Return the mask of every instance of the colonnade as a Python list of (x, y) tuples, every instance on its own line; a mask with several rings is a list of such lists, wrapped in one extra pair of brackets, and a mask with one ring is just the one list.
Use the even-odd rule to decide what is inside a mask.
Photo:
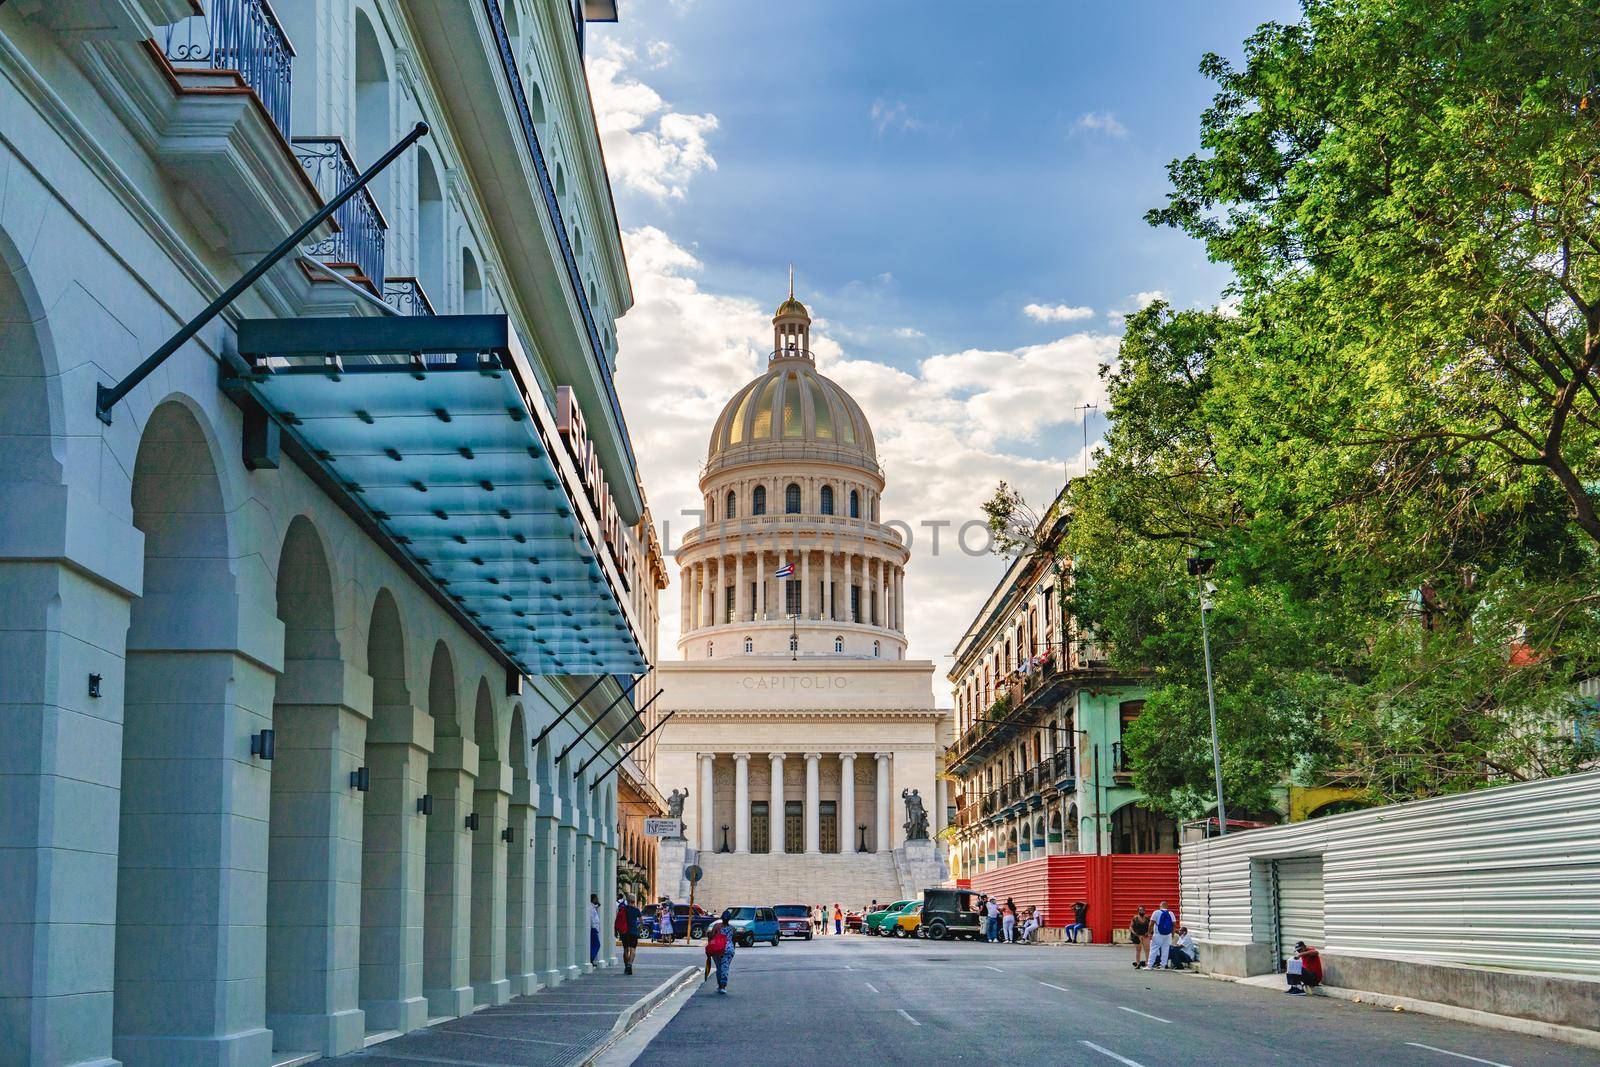
[[(788, 799), (784, 773), (786, 761), (796, 757), (783, 751), (765, 754), (770, 766), (768, 803), (769, 833), (767, 852), (774, 854), (802, 851), (806, 854), (821, 854), (822, 760), (837, 761), (838, 772), (837, 810), (841, 819), (836, 844), (830, 851), (843, 854), (856, 852), (856, 760), (870, 757), (875, 763), (875, 777), (872, 852), (892, 851), (894, 835), (891, 777), (893, 755), (888, 752), (861, 754), (852, 751), (825, 754), (813, 751), (799, 755), (804, 761), (803, 809), (801, 849), (791, 848), (786, 838), (785, 815)], [(715, 760), (720, 756), (734, 760), (733, 837), (730, 850), (740, 854), (752, 852), (749, 774), (750, 752), (739, 751), (730, 753), (698, 752), (699, 784), (697, 845), (702, 851), (716, 852), (723, 846), (717, 835), (716, 815)]]
[[(681, 627), (685, 631), (731, 623), (784, 619), (790, 614), (784, 579), (773, 577), (781, 566), (792, 563), (800, 594), (799, 614), (802, 619), (838, 621), (872, 625), (899, 632), (904, 632), (904, 567), (880, 557), (822, 547), (797, 547), (789, 551), (762, 549), (719, 554), (685, 565), (680, 584)], [(854, 612), (851, 603), (853, 587), (861, 589)]]

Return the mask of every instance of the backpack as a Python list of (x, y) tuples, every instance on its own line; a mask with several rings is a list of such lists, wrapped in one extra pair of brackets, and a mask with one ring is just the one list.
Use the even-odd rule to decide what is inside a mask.
[(629, 924), (626, 907), (619, 904), (614, 922), (614, 932), (619, 935), (626, 934), (629, 929)]
[(708, 940), (705, 950), (707, 957), (719, 957), (726, 952), (728, 945), (727, 935), (720, 930)]
[(1158, 914), (1156, 925), (1157, 932), (1162, 935), (1170, 935), (1174, 927), (1174, 919), (1171, 913), (1163, 908)]

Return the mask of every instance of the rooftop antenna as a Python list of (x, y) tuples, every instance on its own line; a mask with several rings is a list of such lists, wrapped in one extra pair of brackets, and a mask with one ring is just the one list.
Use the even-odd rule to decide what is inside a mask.
[(1096, 404), (1085, 403), (1076, 406), (1081, 414), (1081, 420), (1083, 439), (1083, 475), (1087, 476), (1089, 457), (1087, 446), (1087, 412), (1098, 409)]

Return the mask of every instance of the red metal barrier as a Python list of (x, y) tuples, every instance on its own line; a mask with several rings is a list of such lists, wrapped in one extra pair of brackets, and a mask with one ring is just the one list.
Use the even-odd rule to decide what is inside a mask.
[(976, 874), (969, 882), (972, 889), (1005, 899), (1013, 899), (1020, 911), (1029, 906), (1043, 906), (1046, 925), (1058, 928), (1072, 922), (1074, 902), (1081, 900), (1089, 905), (1089, 924), (1095, 943), (1109, 943), (1114, 929), (1126, 928), (1140, 903), (1152, 911), (1162, 899), (1176, 912), (1178, 905), (1178, 857), (1174, 855), (1068, 855), (1044, 857)]

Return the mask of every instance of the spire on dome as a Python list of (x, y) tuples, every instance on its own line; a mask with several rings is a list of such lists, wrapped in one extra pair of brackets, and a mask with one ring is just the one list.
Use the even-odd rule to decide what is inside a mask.
[(780, 304), (773, 318), (774, 330), (774, 347), (771, 359), (792, 358), (812, 359), (809, 343), (809, 330), (811, 318), (807, 309), (794, 295), (794, 267), (791, 261), (789, 277), (789, 294), (786, 300)]
[(794, 281), (794, 266), (792, 260), (789, 266), (789, 284), (788, 297), (791, 301), (795, 298)]

